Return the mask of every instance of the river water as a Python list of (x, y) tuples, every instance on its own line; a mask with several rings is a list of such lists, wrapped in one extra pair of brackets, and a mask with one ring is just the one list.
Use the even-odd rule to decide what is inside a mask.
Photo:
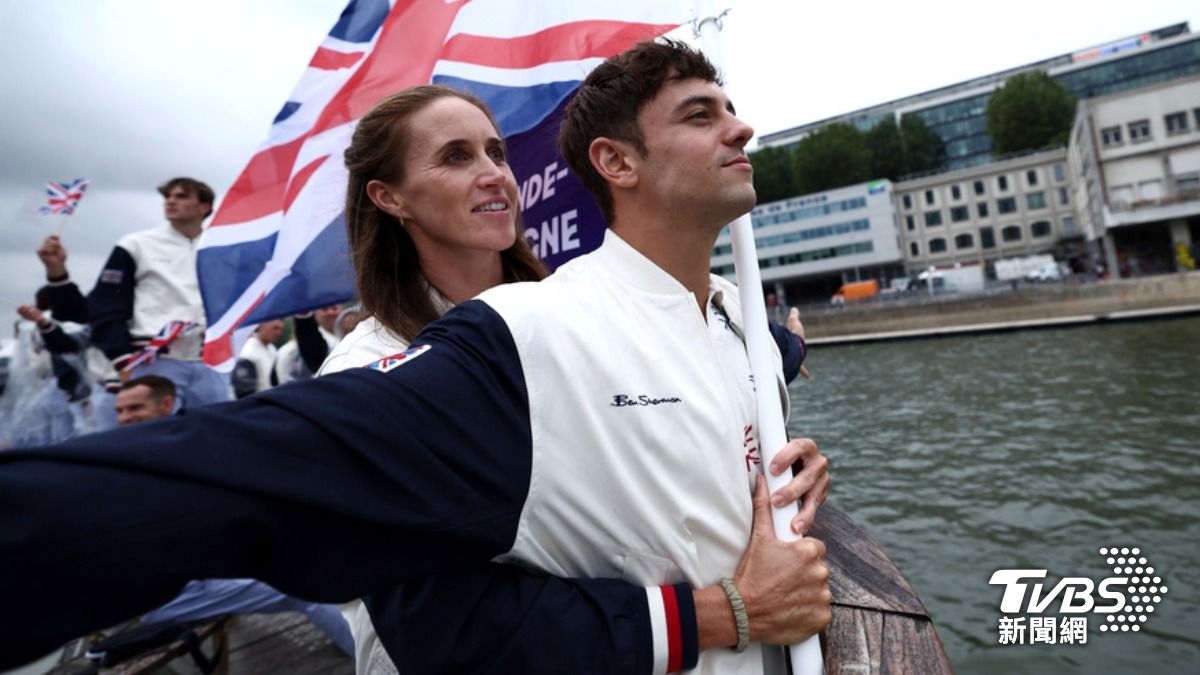
[[(813, 437), (831, 461), (833, 482), (830, 498), (878, 539), (913, 585), (930, 612), (955, 667), (961, 673), (1200, 673), (1200, 422), (1200, 317), (993, 335), (812, 349), (807, 363), (814, 379), (792, 383), (791, 435)], [(1063, 577), (1089, 577), (1097, 583), (1115, 574), (1099, 548), (1137, 547), (1164, 589), (1137, 632), (1100, 632), (1107, 615), (1088, 613), (1087, 644), (1028, 644), (999, 644), (1001, 586), (988, 584), (997, 569), (1047, 569), (1047, 592)], [(1040, 616), (1062, 618), (1059, 595)], [(1096, 595), (1097, 604), (1113, 604)]]

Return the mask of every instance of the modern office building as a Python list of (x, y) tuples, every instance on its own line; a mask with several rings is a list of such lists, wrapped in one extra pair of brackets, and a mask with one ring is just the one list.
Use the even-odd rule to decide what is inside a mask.
[[(1200, 36), (1183, 23), (765, 136), (759, 140), (763, 146), (789, 146), (827, 123), (844, 122), (865, 130), (889, 116), (920, 115), (946, 142), (947, 165), (936, 171), (895, 182), (881, 180), (762, 205), (751, 213), (765, 290), (792, 304), (827, 300), (843, 282), (875, 278), (884, 283), (934, 267), (994, 261), (1048, 253), (1078, 272), (1091, 272), (1100, 264), (1123, 275), (1174, 271), (1187, 259), (1200, 259), (1200, 51)], [(1068, 147), (993, 159), (984, 116), (989, 95), (1011, 75), (1044, 69), (1080, 100)], [(728, 233), (722, 233), (712, 254), (713, 272), (734, 277)]]
[(887, 117), (918, 116), (943, 140), (945, 151), (945, 169), (960, 169), (991, 163), (991, 140), (986, 131), (986, 107), (992, 92), (1014, 74), (1033, 71), (1046, 71), (1079, 99), (1107, 95), (1200, 72), (1200, 34), (1192, 34), (1186, 22), (951, 85), (762, 136), (759, 141), (762, 147), (791, 146), (812, 132), (831, 123), (846, 123), (865, 131)]
[(1195, 260), (1200, 234), (1200, 74), (1080, 101), (1067, 150), (1074, 185), (1076, 218), (1096, 260), (1104, 260), (1108, 270), (1118, 270), (1122, 276), (1175, 271), (1189, 258)]
[[(774, 292), (780, 300), (793, 304), (827, 300), (845, 281), (878, 279), (886, 285), (892, 278), (905, 276), (897, 233), (897, 222), (890, 180), (879, 180), (757, 206), (750, 214), (763, 283), (768, 292)], [(718, 237), (711, 259), (712, 272), (735, 280), (730, 232), (726, 229)]]
[(1054, 254), (1057, 259), (1084, 265), (1087, 259), (1082, 233), (1076, 222), (1066, 148), (1033, 153), (979, 166), (932, 175), (894, 184), (894, 191), (899, 219), (899, 233), (906, 272), (911, 276), (931, 266), (940, 267), (956, 263), (987, 262), (1005, 258), (1045, 253)]

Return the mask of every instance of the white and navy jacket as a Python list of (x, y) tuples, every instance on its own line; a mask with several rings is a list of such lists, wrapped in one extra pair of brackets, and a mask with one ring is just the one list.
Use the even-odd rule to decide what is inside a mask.
[[(198, 239), (190, 239), (168, 224), (155, 228), (128, 234), (119, 239), (88, 298), (89, 320), (93, 328), (92, 340), (114, 363), (118, 371), (127, 359), (152, 338), (171, 320), (192, 321), (204, 328), (205, 318), (196, 272), (196, 250)], [(200, 359), (204, 330), (193, 330), (184, 333), (158, 356), (167, 358), (195, 361)]]
[[(390, 651), (404, 667), (401, 672), (465, 672), (488, 656), (463, 647), (467, 644), (479, 644), (477, 640), (463, 640), (461, 634), (491, 634), (504, 637), (503, 652), (514, 654), (538, 653), (547, 643), (579, 641), (580, 636), (570, 623), (556, 621), (560, 616), (594, 612), (602, 622), (617, 623), (621, 617), (603, 615), (606, 611), (637, 603), (639, 594), (645, 594), (647, 616), (655, 616), (665, 602), (657, 579), (643, 592), (643, 584), (597, 583), (585, 578), (551, 580), (495, 565), (483, 565), (470, 571), (408, 583), (404, 587), (372, 594), (365, 607), (359, 602), (343, 609), (356, 641), (356, 673), (397, 672), (397, 667), (388, 661)], [(318, 374), (324, 375), (368, 364), (408, 349), (409, 344), (371, 317), (363, 320), (331, 353)], [(667, 611), (663, 610), (659, 621), (646, 622), (645, 631), (630, 635), (639, 640), (624, 647), (631, 650), (634, 644), (649, 644), (660, 659), (655, 672), (663, 672), (672, 666)], [(709, 329), (717, 345), (743, 350), (739, 337), (722, 334), (728, 323), (721, 311), (727, 284), (711, 295)], [(785, 375), (789, 380), (797, 374), (804, 348), (803, 341), (776, 324), (771, 325), (772, 333), (785, 357)], [(580, 649), (578, 663), (555, 659), (560, 672), (579, 672), (589, 666), (591, 649)], [(431, 288), (434, 304), (442, 314), (453, 305)], [(453, 625), (455, 632), (428, 634), (431, 618), (438, 626)], [(370, 614), (375, 615), (388, 629), (381, 635), (376, 634)], [(596, 597), (609, 596), (607, 602), (597, 602)], [(522, 664), (514, 663), (512, 669), (522, 669)]]
[[(456, 633), (457, 626), (424, 614), (425, 633), (402, 636), (416, 650), (427, 640), (461, 640), (460, 651), (489, 656), (499, 671), (560, 672), (585, 649), (590, 658), (579, 672), (647, 672), (688, 669), (698, 661), (691, 588), (732, 573), (748, 541), (751, 511), (742, 446), (744, 428), (727, 413), (733, 402), (693, 296), (635, 251), (611, 235), (602, 248), (539, 284), (506, 285), (458, 307), (423, 331), (408, 351), (377, 364), (151, 423), (41, 449), (0, 453), (0, 596), (22, 611), (22, 621), (0, 634), (0, 668), (161, 603), (192, 578), (253, 577), (313, 601), (344, 601), (406, 580), (445, 583), (491, 559), (519, 562), (527, 571), (505, 567), (505, 574), (616, 577), (651, 587), (651, 592), (602, 579), (555, 594), (565, 582), (543, 577), (534, 586), (515, 586), (525, 597), (489, 600), (522, 608), (539, 595), (603, 603), (604, 612), (563, 611), (531, 616), (530, 635), (548, 621), (571, 627), (579, 641), (544, 643), (534, 652), (510, 635)], [(707, 672), (760, 672), (758, 658), (715, 649), (700, 664)], [(389, 611), (404, 615), (404, 593), (422, 594), (422, 582), (383, 592), (400, 595)], [(739, 321), (727, 284), (717, 279), (731, 322)], [(388, 613), (372, 611), (377, 626), (387, 628)], [(464, 602), (481, 589), (466, 583)]]

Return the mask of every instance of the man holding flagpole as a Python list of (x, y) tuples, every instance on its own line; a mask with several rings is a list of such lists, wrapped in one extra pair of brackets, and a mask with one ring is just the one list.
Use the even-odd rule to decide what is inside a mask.
[[(723, 225), (755, 205), (752, 171), (743, 149), (754, 132), (736, 117), (709, 62), (683, 44), (644, 43), (593, 70), (568, 110), (560, 141), (567, 158), (612, 225), (600, 250), (567, 264), (545, 282), (502, 285), (456, 307), (418, 336), (409, 349), (372, 365), (164, 421), (42, 449), (0, 454), (0, 595), (26, 614), (0, 637), (0, 667), (49, 643), (109, 623), (166, 599), (190, 578), (251, 576), (299, 597), (333, 602), (494, 559), (556, 576), (617, 577), (646, 587), (645, 602), (627, 620), (649, 627), (654, 639), (625, 672), (766, 673), (764, 644), (792, 644), (823, 629), (831, 613), (823, 546), (814, 540), (779, 542), (755, 514), (799, 498), (820, 501), (829, 484), (792, 484), (770, 496), (758, 472), (753, 396), (735, 288), (708, 273), (708, 253)], [(801, 451), (790, 442), (769, 471), (781, 474)], [(86, 505), (72, 497), (80, 484), (89, 486)], [(780, 378), (759, 385), (787, 395)], [(748, 545), (769, 555), (744, 557)], [(162, 452), (162, 446), (185, 447), (189, 452)]]
[[(739, 188), (753, 206), (753, 191), (745, 195), (749, 167), (741, 150), (751, 131), (741, 123), (725, 124), (727, 137), (717, 144), (722, 163), (738, 172), (732, 180), (696, 153), (713, 150), (678, 130), (706, 130), (717, 126), (721, 112), (728, 119), (730, 111), (711, 109), (724, 101), (708, 68), (686, 71), (697, 80), (688, 84), (702, 93), (674, 94), (678, 86), (662, 72), (677, 58), (682, 67), (697, 69), (686, 50), (646, 47), (599, 68), (601, 87), (587, 81), (569, 110), (561, 134), (563, 154), (599, 204), (612, 229), (602, 251), (616, 247), (612, 232), (654, 262), (674, 261), (677, 271), (689, 273), (696, 285), (691, 294), (697, 298), (718, 298), (716, 307), (737, 300), (726, 290), (709, 289), (708, 256), (713, 242), (702, 235), (706, 221), (714, 234), (722, 227), (720, 205), (734, 199)], [(400, 665), (421, 672), (451, 672), (438, 668), (451, 659), (464, 665), (477, 655), (462, 644), (480, 644), (480, 639), (463, 638), (473, 629), (487, 633), (512, 631), (512, 624), (479, 609), (496, 596), (512, 592), (516, 584), (497, 570), (487, 578), (460, 574), (425, 581), (367, 599), (372, 615), (394, 625), (379, 636)], [(724, 617), (736, 648), (739, 639), (728, 598), (716, 586), (697, 592), (697, 602), (702, 604), (701, 593), (716, 593), (709, 618)], [(662, 79), (661, 96), (673, 101), (691, 102), (691, 108), (664, 114), (642, 98)], [(747, 448), (754, 448), (754, 407), (744, 386), (735, 414), (745, 420)], [(741, 338), (719, 340), (715, 343), (729, 349), (719, 354), (728, 363), (746, 359)], [(623, 152), (622, 166), (616, 180), (607, 172), (608, 161), (597, 161), (592, 152)], [(657, 580), (623, 564), (622, 577), (644, 584)], [(710, 324), (722, 325), (724, 308), (709, 308)], [(441, 638), (447, 625), (456, 627), (457, 645)], [(714, 645), (701, 628), (701, 650)], [(549, 540), (562, 530), (547, 526), (543, 536)], [(747, 372), (729, 376), (731, 381), (749, 382)], [(758, 471), (748, 460), (746, 466), (752, 482)], [(537, 561), (535, 567), (553, 569), (555, 562)], [(689, 259), (685, 259), (680, 247), (690, 245)], [(530, 521), (538, 520), (534, 509), (527, 507)], [(537, 590), (545, 596), (553, 595), (553, 587)], [(725, 663), (716, 672), (735, 672)], [(704, 624), (703, 611), (698, 607), (698, 623)], [(648, 119), (630, 113), (641, 108)], [(563, 568), (566, 573), (579, 574), (579, 569)], [(686, 114), (688, 122), (671, 118)], [(763, 526), (769, 514), (754, 524)], [(523, 613), (518, 620), (530, 621)]]

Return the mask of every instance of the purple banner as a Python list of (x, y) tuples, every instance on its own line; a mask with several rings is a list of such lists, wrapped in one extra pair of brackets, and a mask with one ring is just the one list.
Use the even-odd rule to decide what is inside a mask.
[(570, 259), (596, 249), (602, 241), (607, 226), (591, 196), (571, 171), (557, 151), (557, 134), (569, 97), (537, 126), (526, 132), (507, 138), (513, 169), (518, 182), (524, 235), (535, 253), (552, 271)]

